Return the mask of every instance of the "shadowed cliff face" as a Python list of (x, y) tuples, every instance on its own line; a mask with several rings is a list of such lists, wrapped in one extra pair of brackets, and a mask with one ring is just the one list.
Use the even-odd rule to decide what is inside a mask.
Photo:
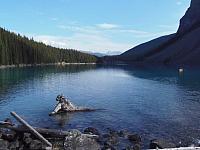
[(180, 21), (180, 25), (177, 33), (183, 33), (189, 30), (195, 26), (199, 25), (200, 23), (200, 0), (192, 0), (190, 6), (183, 17), (182, 17)]
[[(169, 35), (158, 38), (153, 40), (146, 43), (144, 43), (133, 48), (118, 56), (116, 56), (114, 60), (116, 60), (119, 62), (138, 63), (138, 62), (151, 64), (151, 63), (156, 64), (161, 64), (184, 65), (200, 65), (200, 38), (197, 36), (200, 35), (200, 0), (191, 0), (191, 2), (190, 6), (183, 17), (181, 18), (179, 27), (178, 31), (174, 34)], [(110, 57), (105, 59), (108, 60), (113, 60), (113, 57)]]

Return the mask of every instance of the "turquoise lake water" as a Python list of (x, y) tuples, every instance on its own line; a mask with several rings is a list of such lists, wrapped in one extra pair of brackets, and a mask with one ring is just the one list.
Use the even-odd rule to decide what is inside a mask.
[[(15, 111), (33, 126), (54, 128), (59, 129), (67, 129), (76, 128), (82, 131), (87, 127), (92, 126), (103, 132), (108, 128), (119, 130), (127, 130), (141, 135), (144, 145), (147, 147), (150, 140), (155, 138), (166, 139), (175, 143), (183, 142), (187, 144), (198, 143), (200, 138), (200, 71), (197, 69), (185, 69), (185, 72), (181, 74), (176, 69), (170, 68), (151, 68), (128, 66), (129, 65), (120, 66), (72, 65), (74, 66), (57, 67), (59, 66), (14, 68), (0, 69), (0, 120), (10, 117), (14, 120), (10, 115), (10, 111)], [(66, 114), (51, 117), (47, 115), (52, 111), (56, 102), (55, 99), (59, 93), (62, 93), (78, 106), (82, 106), (100, 109), (100, 110), (93, 112)]]

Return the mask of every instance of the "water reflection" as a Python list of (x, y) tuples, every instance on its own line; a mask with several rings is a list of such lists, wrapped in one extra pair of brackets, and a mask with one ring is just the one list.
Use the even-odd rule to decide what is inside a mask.
[[(81, 130), (86, 127), (93, 126), (103, 131), (107, 128), (122, 129), (126, 129), (144, 135), (143, 138), (147, 142), (153, 138), (165, 137), (175, 141), (184, 140), (190, 142), (199, 138), (200, 132), (199, 128), (200, 106), (199, 99), (200, 101), (200, 70), (187, 68), (183, 74), (179, 74), (177, 68), (167, 68), (163, 67), (157, 68), (130, 66), (93, 66), (75, 66), (55, 67), (57, 66), (41, 67), (15, 68), (0, 70), (0, 118), (4, 119), (9, 116), (9, 112), (13, 110), (26, 117), (25, 119), (34, 126), (68, 129), (74, 127)], [(105, 108), (105, 111), (97, 111), (89, 113), (64, 114), (53, 117), (48, 116), (54, 107), (55, 103), (55, 97), (61, 93), (70, 98), (76, 105), (94, 108)]]
[(59, 114), (52, 116), (58, 123), (59, 126), (62, 127), (63, 127), (68, 124), (75, 114), (73, 113), (63, 113)]
[(14, 93), (20, 89), (21, 87), (24, 88), (24, 83), (33, 82), (36, 80), (43, 80), (48, 77), (52, 75), (61, 74), (63, 73), (70, 74), (82, 72), (94, 69), (96, 68), (96, 65), (70, 65), (66, 66), (46, 66), (30, 67), (14, 68), (10, 68), (0, 69), (0, 104), (1, 102), (1, 101), (5, 101), (9, 98), (6, 98), (9, 93)]

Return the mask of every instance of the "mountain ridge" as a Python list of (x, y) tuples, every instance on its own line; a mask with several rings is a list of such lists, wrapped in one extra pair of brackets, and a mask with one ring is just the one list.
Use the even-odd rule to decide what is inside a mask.
[(197, 35), (200, 35), (200, 0), (191, 0), (190, 6), (187, 10), (185, 14), (180, 20), (180, 24), (178, 29), (176, 33), (169, 35), (163, 36), (145, 43), (139, 45), (125, 52), (120, 55), (113, 57), (105, 57), (103, 61), (106, 62), (116, 62), (135, 63), (152, 64), (187, 65), (199, 65), (200, 63), (200, 59), (199, 61), (198, 56), (200, 56), (200, 39), (198, 39)]

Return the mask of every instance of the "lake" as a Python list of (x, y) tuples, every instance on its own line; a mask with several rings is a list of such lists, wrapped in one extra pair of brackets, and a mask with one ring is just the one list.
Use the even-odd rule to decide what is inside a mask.
[[(0, 120), (10, 117), (10, 111), (15, 111), (33, 126), (54, 128), (59, 129), (67, 129), (76, 128), (82, 131), (87, 127), (92, 126), (103, 132), (108, 128), (119, 130), (127, 130), (141, 135), (145, 147), (147, 148), (150, 140), (156, 138), (163, 138), (176, 143), (180, 142), (190, 144), (195, 143), (199, 143), (200, 135), (200, 71), (197, 69), (185, 69), (185, 72), (181, 74), (176, 70), (178, 69), (157, 67), (159, 68), (136, 67), (127, 65), (117, 66), (76, 65), (62, 67), (58, 66), (32, 67), (0, 69)], [(65, 114), (57, 116), (47, 116), (53, 109), (56, 103), (55, 99), (57, 95), (62, 93), (78, 106), (82, 106), (100, 109), (94, 112), (86, 112), (69, 114)]]

